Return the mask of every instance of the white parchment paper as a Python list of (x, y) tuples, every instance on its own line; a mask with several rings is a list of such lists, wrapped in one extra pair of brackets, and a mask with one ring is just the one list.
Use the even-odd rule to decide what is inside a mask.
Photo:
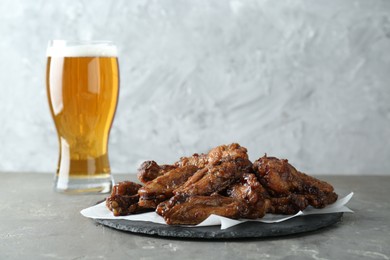
[[(352, 197), (353, 192), (344, 197), (339, 199), (334, 203), (322, 209), (316, 209), (310, 206), (303, 211), (301, 211), (294, 215), (284, 215), (266, 214), (263, 218), (257, 219), (242, 219), (236, 220), (216, 215), (211, 215), (201, 223), (191, 227), (220, 225), (222, 230), (247, 221), (256, 221), (266, 223), (278, 223), (299, 216), (315, 214), (323, 214), (341, 212), (354, 212), (345, 206)], [(81, 210), (81, 214), (85, 217), (95, 219), (123, 219), (131, 221), (147, 221), (166, 225), (164, 219), (156, 213), (152, 212), (123, 216), (114, 217), (110, 210), (108, 210), (104, 202), (103, 202), (94, 206)]]

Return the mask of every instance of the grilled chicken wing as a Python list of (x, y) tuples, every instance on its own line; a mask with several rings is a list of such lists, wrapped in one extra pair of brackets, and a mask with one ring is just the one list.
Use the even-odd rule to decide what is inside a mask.
[(138, 170), (137, 178), (143, 183), (146, 183), (153, 180), (158, 177), (176, 168), (176, 166), (170, 165), (159, 165), (154, 161), (145, 161), (144, 164), (143, 162)]
[(249, 160), (239, 158), (235, 161), (223, 161), (218, 165), (208, 166), (198, 171), (191, 177), (182, 185), (178, 188), (173, 191), (174, 194), (199, 195), (210, 195), (213, 193), (217, 193), (225, 189), (232, 183), (239, 179), (242, 175), (244, 173), (242, 169), (247, 167), (245, 165), (250, 165)]
[(115, 216), (126, 215), (142, 211), (138, 204), (139, 198), (138, 191), (141, 187), (141, 185), (128, 181), (120, 182), (118, 184), (114, 185), (110, 197), (106, 198), (106, 205), (108, 209), (112, 211)]
[(298, 196), (291, 196), (291, 194), (299, 195), (303, 195), (309, 204), (310, 205), (316, 208), (322, 208), (329, 204), (334, 203), (337, 199), (337, 195), (334, 191), (333, 187), (328, 183), (307, 175), (296, 170), (287, 160), (274, 157), (267, 157), (266, 155), (254, 162), (253, 167), (261, 184), (265, 187), (271, 196), (277, 198), (290, 196), (290, 199), (285, 201), (295, 201), (297, 205), (301, 205), (300, 208), (307, 204), (303, 199)]
[[(229, 145), (224, 145), (218, 146), (212, 149), (206, 154), (198, 154), (196, 153), (189, 157), (181, 157), (180, 160), (172, 165), (159, 165), (154, 161), (146, 161), (142, 163), (139, 169), (137, 174), (138, 178), (142, 183), (146, 183), (176, 168), (190, 165), (195, 166), (200, 169), (204, 168), (208, 165), (213, 165), (218, 164), (224, 159), (231, 160), (235, 160), (239, 158), (248, 159), (247, 150), (245, 147), (241, 147), (238, 143), (234, 143)], [(246, 171), (250, 171), (252, 164), (248, 165), (244, 165), (247, 167)]]
[[(179, 161), (175, 163), (175, 166), (195, 165), (199, 168), (203, 168), (207, 166), (219, 165), (221, 161), (228, 160), (238, 161), (238, 159), (243, 160), (248, 160), (247, 149), (243, 147), (236, 143), (233, 143), (229, 145), (221, 145), (214, 148), (209, 151), (208, 154), (195, 154), (190, 157), (182, 157)], [(248, 167), (242, 170), (251, 171), (251, 164), (246, 164), (242, 167)]]
[(251, 219), (260, 218), (264, 216), (270, 206), (270, 202), (268, 193), (258, 181), (256, 176), (253, 174), (244, 174), (238, 182), (233, 184), (227, 189), (226, 194), (231, 197), (237, 200), (241, 203), (245, 205), (244, 209), (241, 213), (240, 218), (247, 218)]
[(139, 205), (146, 208), (155, 208), (161, 202), (168, 199), (173, 196), (173, 190), (181, 185), (187, 181), (198, 169), (196, 166), (190, 165), (186, 165), (188, 166), (179, 167), (170, 171), (167, 173), (145, 184), (143, 187), (138, 190), (138, 195), (140, 196)]
[(242, 211), (243, 205), (233, 198), (226, 197), (216, 194), (209, 196), (199, 196), (177, 195), (173, 197), (169, 200), (158, 205), (156, 212), (161, 215), (162, 215), (167, 224), (174, 225), (182, 224), (193, 225), (199, 224), (212, 214), (214, 214), (230, 218), (236, 219), (240, 217), (240, 212)]

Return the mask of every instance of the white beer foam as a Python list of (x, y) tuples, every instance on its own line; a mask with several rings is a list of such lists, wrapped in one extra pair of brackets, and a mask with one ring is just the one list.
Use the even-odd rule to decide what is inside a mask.
[(47, 50), (47, 56), (50, 57), (117, 57), (118, 53), (116, 46), (112, 45), (109, 45), (105, 43), (87, 44), (80, 45), (76, 46), (68, 46), (64, 43), (57, 43), (53, 46), (49, 46)]

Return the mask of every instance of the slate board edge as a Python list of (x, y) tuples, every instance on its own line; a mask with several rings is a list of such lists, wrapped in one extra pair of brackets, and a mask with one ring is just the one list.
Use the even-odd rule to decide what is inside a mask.
[(297, 234), (314, 231), (330, 226), (340, 221), (344, 213), (332, 213), (330, 214), (304, 216), (291, 219), (281, 223), (267, 224), (256, 222), (247, 222), (230, 228), (225, 230), (220, 230), (219, 226), (193, 228), (189, 228), (177, 226), (168, 226), (155, 223), (139, 221), (115, 220), (95, 219), (96, 222), (114, 229), (137, 234), (141, 234), (155, 236), (176, 238), (195, 239), (227, 239), (250, 238), (262, 238), (283, 236)]

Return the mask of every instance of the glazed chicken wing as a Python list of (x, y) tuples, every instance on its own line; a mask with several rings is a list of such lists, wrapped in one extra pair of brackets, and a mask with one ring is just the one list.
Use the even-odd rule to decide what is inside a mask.
[[(162, 216), (168, 224), (199, 224), (209, 216), (213, 214), (236, 219), (241, 218), (249, 218), (253, 219), (265, 216), (265, 214), (270, 202), (265, 199), (267, 193), (258, 181), (254, 174), (244, 174), (238, 181), (229, 186), (225, 192), (228, 197), (214, 193), (208, 197), (206, 192), (204, 195), (196, 194), (182, 193), (173, 197), (168, 201), (164, 201), (157, 206), (156, 212)], [(202, 170), (207, 173), (207, 168)]]
[[(234, 161), (238, 159), (243, 160), (248, 160), (247, 149), (243, 147), (236, 143), (233, 143), (229, 145), (221, 145), (214, 148), (209, 151), (208, 154), (195, 154), (190, 157), (183, 157), (174, 165), (178, 167), (188, 165), (194, 165), (199, 168), (203, 168), (207, 166), (215, 165), (219, 164), (222, 160), (232, 160)], [(241, 166), (248, 167), (242, 170), (250, 171), (251, 165), (246, 164)]]
[(242, 168), (248, 167), (242, 165), (250, 165), (249, 160), (239, 158), (235, 161), (223, 161), (218, 165), (212, 166), (208, 166), (198, 171), (191, 177), (185, 183), (172, 192), (175, 194), (198, 195), (209, 195), (213, 193), (217, 193), (225, 189), (232, 183), (239, 179), (243, 173)]
[(299, 195), (291, 193), (287, 196), (283, 197), (270, 197), (269, 200), (270, 203), (268, 204), (267, 213), (276, 214), (281, 214), (290, 215), (295, 214), (300, 211), (305, 209), (309, 204), (307, 199), (306, 199), (305, 195)]
[(161, 202), (168, 199), (173, 196), (173, 190), (181, 185), (187, 181), (198, 169), (196, 166), (190, 165), (186, 165), (188, 166), (179, 167), (170, 171), (167, 173), (147, 183), (141, 188), (138, 191), (139, 197), (140, 195), (139, 205), (146, 208), (155, 208)]
[(112, 192), (110, 196), (106, 200), (106, 204), (107, 208), (113, 212), (114, 216), (127, 215), (138, 212), (142, 211), (138, 204), (139, 197), (137, 193), (141, 186), (141, 185), (128, 181), (124, 181), (117, 184), (113, 186)]
[(308, 205), (308, 201), (304, 195), (289, 194), (288, 196), (280, 197), (271, 197), (267, 191), (258, 180), (254, 174), (244, 174), (240, 181), (234, 184), (227, 189), (227, 195), (236, 199), (240, 200), (247, 205), (247, 211), (240, 216), (243, 218), (262, 218), (266, 213), (279, 214), (294, 214), (301, 210), (305, 209)]
[(258, 181), (256, 176), (253, 174), (244, 174), (238, 182), (233, 184), (229, 186), (226, 192), (228, 196), (233, 198), (239, 201), (245, 205), (244, 209), (241, 213), (240, 218), (247, 218), (251, 219), (260, 218), (264, 216), (270, 206), (270, 202), (268, 193)]
[[(138, 178), (142, 183), (146, 183), (174, 169), (190, 165), (195, 166), (200, 169), (204, 168), (208, 165), (214, 165), (220, 163), (223, 159), (228, 160), (235, 160), (239, 158), (244, 159), (248, 159), (247, 150), (245, 147), (241, 147), (238, 143), (233, 143), (229, 145), (224, 145), (218, 146), (212, 149), (206, 154), (198, 154), (196, 153), (189, 157), (181, 157), (180, 160), (172, 165), (159, 165), (154, 161), (145, 161), (140, 167), (137, 174)], [(245, 164), (246, 171), (251, 171), (251, 165)]]
[(170, 165), (159, 165), (154, 161), (145, 161), (144, 164), (143, 162), (138, 170), (137, 178), (143, 183), (146, 183), (153, 180), (158, 177), (176, 168), (176, 166)]
[[(272, 197), (280, 198), (283, 197), (290, 197), (285, 201), (291, 201), (295, 202), (296, 206), (303, 207), (306, 203), (305, 199), (307, 200), (308, 204), (316, 208), (322, 208), (329, 204), (334, 203), (337, 199), (337, 194), (333, 191), (333, 187), (328, 183), (307, 175), (296, 170), (292, 165), (288, 163), (288, 160), (275, 158), (276, 157), (267, 157), (266, 155), (254, 162), (253, 167), (261, 183), (267, 190)], [(299, 196), (298, 195), (303, 195), (304, 199)], [(293, 193), (298, 196), (292, 196)]]
[(236, 219), (240, 217), (240, 213), (242, 210), (243, 205), (233, 198), (226, 197), (216, 194), (209, 196), (199, 196), (177, 195), (173, 197), (169, 200), (158, 205), (156, 212), (161, 215), (162, 215), (167, 224), (174, 225), (182, 224), (187, 225), (195, 225), (200, 223), (212, 214), (214, 214), (230, 218)]

